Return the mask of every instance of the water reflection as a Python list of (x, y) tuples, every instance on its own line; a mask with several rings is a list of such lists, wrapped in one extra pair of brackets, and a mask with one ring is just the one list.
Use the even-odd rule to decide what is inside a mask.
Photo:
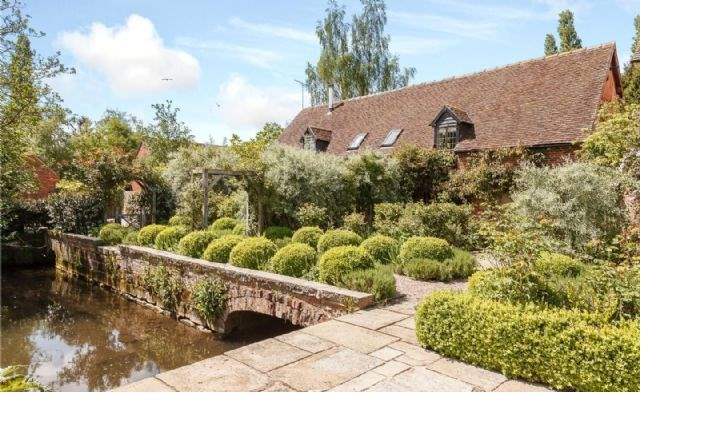
[(17, 270), (2, 273), (2, 292), (0, 366), (28, 365), (28, 373), (42, 384), (53, 390), (72, 391), (99, 391), (109, 389), (212, 356), (245, 344), (292, 330), (292, 326), (279, 320), (268, 320), (251, 332), (239, 332), (224, 340), (219, 340), (122, 298), (98, 286), (57, 276), (53, 270)]

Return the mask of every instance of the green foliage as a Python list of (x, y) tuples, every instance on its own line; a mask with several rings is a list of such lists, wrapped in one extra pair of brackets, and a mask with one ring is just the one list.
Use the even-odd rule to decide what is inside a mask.
[(151, 216), (153, 211), (153, 200), (155, 200), (155, 221), (162, 222), (170, 218), (176, 207), (176, 202), (174, 194), (167, 182), (157, 173), (153, 171), (142, 170), (136, 174), (136, 179), (141, 181), (146, 187), (138, 193), (132, 195), (127, 203), (126, 210), (127, 214), (134, 214), (137, 223), (140, 224), (139, 219), (139, 215)]
[(44, 387), (26, 374), (26, 368), (19, 365), (11, 365), (0, 369), (0, 392), (28, 392), (45, 391)]
[(574, 17), (573, 12), (567, 9), (559, 12), (558, 32), (560, 44), (560, 52), (566, 52), (574, 49), (578, 49), (582, 48), (582, 42), (576, 31), (574, 23)]
[(47, 209), (49, 217), (49, 221), (53, 228), (68, 233), (83, 234), (87, 234), (91, 228), (102, 225), (104, 221), (104, 208), (102, 198), (96, 194), (88, 192), (81, 192), (77, 193), (60, 191), (53, 194), (47, 199)]
[(399, 268), (401, 273), (415, 279), (428, 281), (441, 280), (444, 276), (443, 263), (432, 259), (420, 258), (414, 258), (406, 261)]
[(232, 249), (229, 260), (230, 264), (240, 267), (257, 270), (263, 270), (268, 262), (277, 251), (277, 246), (270, 240), (264, 237), (250, 237), (244, 239)]
[(304, 203), (297, 209), (295, 217), (302, 227), (325, 227), (328, 222), (328, 212), (326, 208), (315, 205), (311, 203)]
[(265, 229), (264, 234), (265, 237), (271, 240), (275, 240), (285, 238), (290, 238), (293, 236), (293, 232), (290, 228), (281, 226), (270, 226)]
[(168, 228), (166, 225), (156, 224), (153, 224), (146, 226), (139, 230), (137, 238), (138, 245), (149, 247), (154, 247), (156, 237), (164, 230)]
[(549, 56), (558, 53), (558, 49), (555, 38), (552, 34), (546, 34), (544, 44), (544, 52), (545, 56)]
[(122, 241), (123, 244), (130, 245), (139, 245), (138, 240), (138, 236), (139, 232), (137, 231), (129, 231), (125, 236)]
[(395, 297), (396, 293), (396, 283), (391, 266), (378, 266), (373, 268), (360, 270), (354, 270), (342, 275), (338, 285), (351, 290), (355, 290), (372, 294), (376, 303), (382, 304)]
[(453, 249), (453, 256), (442, 261), (438, 261), (434, 259), (422, 258), (412, 258), (404, 262), (399, 266), (399, 270), (404, 274), (415, 279), (437, 281), (449, 281), (455, 279), (464, 279), (471, 275), (475, 270), (476, 264), (475, 259), (470, 253), (457, 249)]
[(400, 244), (397, 240), (385, 235), (375, 235), (363, 241), (360, 245), (360, 247), (366, 250), (377, 263), (384, 264), (389, 264), (395, 261), (398, 254)]
[(270, 268), (273, 272), (281, 274), (300, 278), (305, 276), (315, 266), (317, 255), (315, 249), (308, 245), (303, 243), (291, 243), (279, 249), (270, 260)]
[(319, 253), (323, 253), (333, 247), (346, 246), (357, 246), (362, 242), (362, 238), (356, 233), (348, 230), (338, 229), (329, 230), (319, 238), (317, 246)]
[(247, 232), (246, 226), (245, 224), (241, 222), (242, 223), (238, 223), (233, 227), (232, 232), (232, 234), (236, 235), (245, 236)]
[(366, 235), (368, 232), (368, 226), (366, 222), (363, 214), (359, 213), (348, 213), (343, 218), (343, 223), (342, 228), (353, 232), (360, 235)]
[(190, 217), (186, 216), (175, 215), (170, 218), (167, 225), (174, 226), (181, 226), (189, 228), (193, 228), (193, 221)]
[(230, 217), (222, 217), (215, 220), (210, 226), (210, 231), (233, 230), (239, 222), (235, 219)]
[(292, 243), (292, 238), (290, 237), (284, 237), (282, 238), (273, 240), (273, 241), (279, 249), (280, 248), (284, 247)]
[(146, 290), (154, 297), (159, 299), (163, 308), (172, 312), (176, 310), (177, 306), (180, 301), (182, 293), (184, 289), (182, 281), (179, 274), (170, 270), (163, 265), (155, 267), (151, 267), (146, 270), (142, 277), (142, 282)]
[(164, 229), (155, 237), (155, 248), (166, 251), (174, 251), (176, 250), (180, 240), (190, 232), (189, 227), (179, 226), (172, 226)]
[(624, 172), (628, 172), (636, 178), (640, 178), (640, 161), (637, 156), (640, 146), (640, 104), (613, 102), (603, 105), (599, 111), (596, 125), (594, 131), (584, 142), (579, 153), (581, 159), (612, 168), (623, 168)]
[(159, 103), (151, 105), (155, 112), (153, 123), (146, 130), (146, 139), (150, 149), (150, 160), (153, 164), (160, 165), (166, 164), (171, 154), (175, 153), (179, 148), (190, 146), (193, 138), (189, 127), (184, 123), (178, 120), (177, 115), (180, 109), (173, 107), (172, 101), (168, 100), (164, 103)]
[(305, 226), (295, 231), (292, 237), (292, 242), (297, 243), (304, 243), (316, 249), (319, 239), (323, 234), (323, 230), (316, 226)]
[(403, 145), (394, 151), (393, 156), (397, 161), (399, 173), (402, 180), (401, 187), (405, 190), (405, 195), (415, 201), (421, 201), (425, 203), (432, 201), (440, 192), (443, 184), (448, 181), (451, 170), (456, 166), (456, 156), (452, 151), (429, 148), (423, 148), (411, 145)]
[(232, 235), (226, 235), (212, 241), (203, 252), (202, 259), (213, 262), (226, 263), (229, 261), (230, 254), (233, 248), (245, 238), (244, 236), (230, 234)]
[[(629, 62), (624, 68), (624, 72), (621, 81), (623, 89), (623, 97), (625, 102), (628, 103), (640, 104), (641, 87), (640, 84), (640, 61), (637, 63), (633, 63)], [(637, 54), (640, 58), (640, 15), (637, 15), (634, 19), (634, 24), (635, 32), (633, 42), (631, 48), (631, 53), (632, 57)]]
[[(372, 219), (374, 206), (379, 203), (405, 200), (405, 193), (401, 185), (401, 173), (397, 159), (390, 156), (372, 151), (365, 151), (346, 159), (346, 166), (355, 191), (355, 209), (365, 216), (367, 221)], [(356, 231), (354, 228), (347, 228)]]
[(363, 270), (371, 268), (374, 264), (371, 256), (365, 250), (358, 247), (350, 246), (337, 246), (329, 249), (321, 255), (319, 263), (319, 280), (331, 284), (340, 284), (343, 275), (355, 270)]
[(403, 243), (401, 247), (398, 259), (402, 265), (411, 260), (420, 258), (436, 260), (437, 261), (443, 261), (453, 256), (453, 251), (449, 243), (443, 239), (432, 237), (412, 237)]
[(640, 387), (640, 329), (638, 320), (611, 325), (591, 314), (566, 310), (537, 308), (533, 306), (520, 306), (462, 294), (443, 291), (432, 293), (420, 303), (416, 317), (416, 333), (420, 344), (445, 356), (487, 369), (498, 371), (509, 377), (544, 383), (561, 390), (596, 391), (638, 391)]
[(99, 232), (99, 237), (105, 244), (110, 245), (116, 245), (122, 242), (129, 230), (129, 228), (122, 227), (120, 224), (114, 223), (104, 225)]
[(200, 258), (209, 244), (219, 237), (210, 231), (194, 231), (181, 238), (176, 249), (179, 254), (195, 258)]
[(222, 280), (215, 278), (205, 278), (196, 283), (192, 291), (193, 307), (197, 314), (207, 322), (212, 322), (222, 315), (226, 308), (228, 297), (228, 292), (227, 287)]
[(564, 277), (574, 277), (578, 276), (583, 268), (583, 263), (569, 256), (560, 253), (546, 252), (545, 251), (540, 253), (534, 264), (536, 270), (545, 275), (554, 275)]

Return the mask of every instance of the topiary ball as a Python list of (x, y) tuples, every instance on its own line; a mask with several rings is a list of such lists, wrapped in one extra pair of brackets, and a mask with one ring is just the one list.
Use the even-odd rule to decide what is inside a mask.
[(138, 245), (137, 236), (138, 238), (138, 231), (129, 231), (123, 239), (122, 243), (128, 245)]
[(168, 227), (165, 225), (155, 224), (151, 224), (140, 229), (138, 235), (137, 240), (139, 245), (144, 246), (150, 247), (154, 247), (155, 241), (157, 235)]
[(356, 233), (352, 231), (340, 229), (332, 229), (334, 230), (329, 230), (319, 238), (317, 246), (319, 253), (323, 253), (333, 247), (346, 246), (357, 246), (362, 242), (362, 238)]
[(169, 219), (168, 224), (170, 226), (183, 226), (189, 228), (193, 228), (193, 221), (191, 217), (187, 216), (183, 216), (175, 215)]
[(399, 259), (402, 265), (412, 259), (430, 259), (438, 261), (443, 261), (453, 256), (453, 251), (449, 243), (443, 239), (432, 237), (410, 237), (401, 247)]
[(360, 245), (360, 247), (365, 249), (373, 258), (377, 262), (383, 264), (389, 264), (394, 261), (398, 254), (399, 246), (399, 242), (395, 239), (391, 237), (383, 235), (375, 235), (363, 241)]
[(221, 217), (213, 222), (209, 229), (211, 231), (220, 231), (227, 230), (232, 231), (234, 227), (238, 224), (238, 220), (228, 217)]
[(276, 252), (278, 247), (270, 240), (264, 237), (250, 237), (243, 240), (239, 243), (231, 250), (229, 258), (230, 264), (240, 267), (258, 270), (262, 269)]
[(98, 236), (102, 240), (104, 244), (111, 245), (115, 245), (121, 243), (124, 238), (129, 230), (123, 227), (117, 223), (111, 223), (103, 226), (100, 230)]
[(181, 238), (188, 234), (190, 230), (186, 227), (182, 226), (171, 226), (161, 231), (155, 238), (155, 248), (166, 251), (175, 251)]
[(319, 263), (319, 277), (320, 281), (332, 284), (338, 284), (341, 282), (343, 275), (355, 270), (370, 269), (374, 264), (373, 259), (367, 251), (359, 247), (351, 246), (342, 246), (328, 249), (321, 257)]
[(229, 260), (230, 253), (234, 247), (244, 239), (244, 236), (236, 235), (226, 235), (211, 242), (203, 252), (202, 259), (213, 262), (227, 263)]
[(200, 258), (207, 246), (218, 237), (210, 231), (200, 231), (194, 231), (181, 238), (178, 243), (177, 250), (178, 253), (185, 256), (189, 256), (195, 258)]
[(315, 226), (306, 226), (296, 230), (292, 237), (292, 242), (297, 243), (304, 243), (312, 247), (317, 247), (318, 241), (323, 234), (323, 230), (319, 227)]
[(244, 223), (240, 222), (234, 226), (232, 230), (232, 234), (236, 235), (245, 236), (246, 234), (246, 227)]
[(293, 234), (292, 230), (290, 228), (282, 226), (271, 226), (266, 228), (264, 232), (264, 236), (269, 239), (272, 240), (287, 238), (291, 238)]
[(316, 262), (317, 252), (310, 245), (303, 243), (291, 243), (279, 249), (270, 260), (270, 267), (273, 272), (289, 276), (298, 277), (302, 277), (308, 273), (314, 266)]

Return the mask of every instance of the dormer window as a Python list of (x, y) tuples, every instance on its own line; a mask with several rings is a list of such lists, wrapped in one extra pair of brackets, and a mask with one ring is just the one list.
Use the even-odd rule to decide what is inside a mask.
[(434, 147), (441, 149), (454, 149), (461, 139), (463, 126), (467, 127), (472, 124), (467, 114), (460, 109), (446, 105), (441, 110), (430, 124), (434, 129)]
[(325, 152), (328, 147), (332, 133), (329, 131), (324, 129), (313, 127), (309, 127), (306, 131), (301, 139), (301, 143), (304, 149), (311, 151), (321, 152)]
[(458, 142), (458, 122), (451, 118), (436, 126), (436, 130), (435, 147), (441, 149), (454, 149)]

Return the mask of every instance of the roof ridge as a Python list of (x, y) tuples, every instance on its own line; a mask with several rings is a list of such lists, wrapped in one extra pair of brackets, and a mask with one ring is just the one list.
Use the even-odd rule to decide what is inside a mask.
[[(605, 43), (564, 52), (520, 61), (503, 65), (493, 67), (473, 72), (448, 77), (436, 80), (423, 82), (416, 84), (409, 85), (395, 89), (349, 98), (340, 101), (335, 105), (339, 105), (345, 102), (354, 101), (396, 92), (408, 89), (426, 86), (458, 79), (461, 79), (499, 70), (542, 60), (561, 57), (573, 54), (599, 49), (605, 47), (616, 47), (615, 41), (611, 41)], [(302, 110), (313, 109), (319, 107), (326, 107), (322, 104), (309, 107)]]

